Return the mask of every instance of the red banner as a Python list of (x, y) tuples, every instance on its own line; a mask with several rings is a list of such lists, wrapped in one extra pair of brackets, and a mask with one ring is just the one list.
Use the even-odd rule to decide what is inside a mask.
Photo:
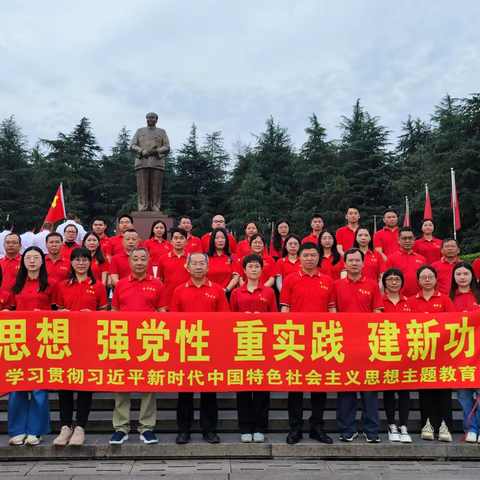
[(258, 390), (279, 391), (350, 391), (400, 389), (478, 387), (480, 380), (476, 371), (479, 361), (480, 312), (445, 314), (283, 314), (199, 313), (47, 312), (17, 312), (0, 312), (0, 391), (43, 389), (62, 389), (100, 391), (224, 391)]

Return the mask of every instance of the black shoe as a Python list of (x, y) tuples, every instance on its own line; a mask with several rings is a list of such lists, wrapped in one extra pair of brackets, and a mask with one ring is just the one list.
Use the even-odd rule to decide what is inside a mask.
[(328, 444), (332, 444), (333, 442), (332, 438), (327, 435), (322, 429), (318, 427), (314, 427), (310, 432), (309, 437), (312, 439), (316, 440), (321, 443)]
[(203, 440), (211, 444), (216, 444), (220, 443), (220, 437), (214, 432), (210, 432), (203, 434)]
[(297, 444), (303, 437), (303, 435), (301, 431), (297, 430), (293, 430), (287, 435), (286, 442), (288, 444)]
[(190, 442), (191, 437), (189, 433), (187, 432), (179, 432), (175, 440), (176, 444), (186, 444)]

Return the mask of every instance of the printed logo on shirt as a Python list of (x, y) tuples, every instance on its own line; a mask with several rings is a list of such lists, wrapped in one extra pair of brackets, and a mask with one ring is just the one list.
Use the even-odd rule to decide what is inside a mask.
[(416, 264), (417, 263), (420, 263), (421, 265), (422, 261), (418, 259), (415, 259)]
[(208, 298), (215, 299), (216, 299), (216, 296), (214, 295), (208, 294), (210, 293), (205, 293), (205, 294)]
[(367, 290), (361, 289), (359, 289), (359, 292), (365, 295), (371, 295), (371, 292)]
[(370, 258), (372, 262), (377, 262), (377, 258), (373, 256), (370, 257)]
[(60, 266), (60, 270), (66, 270), (67, 272), (68, 268), (64, 266)]
[(434, 304), (433, 307), (437, 308), (441, 308), (442, 306), (442, 304)]
[(326, 285), (322, 284), (321, 280), (319, 283), (322, 289), (324, 289), (328, 291), (329, 289), (330, 288)]
[(263, 297), (260, 295), (259, 296), (259, 300), (266, 302), (267, 302), (267, 299)]
[(147, 290), (151, 291), (156, 292), (156, 289), (153, 287), (143, 287), (143, 290)]
[(94, 295), (95, 295), (95, 290), (91, 289), (87, 289), (86, 292), (87, 293)]

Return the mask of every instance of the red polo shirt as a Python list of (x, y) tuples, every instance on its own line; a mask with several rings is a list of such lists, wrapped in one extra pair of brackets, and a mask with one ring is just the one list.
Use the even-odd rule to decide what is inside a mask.
[(416, 294), (420, 291), (420, 287), (418, 283), (416, 274), (418, 269), (423, 265), (426, 265), (426, 261), (424, 257), (413, 252), (409, 254), (403, 250), (399, 250), (388, 257), (386, 265), (387, 269), (392, 268), (397, 268), (401, 270), (404, 276), (404, 286), (401, 292), (406, 296), (409, 297)]
[(322, 273), (329, 276), (334, 281), (341, 279), (341, 272), (346, 270), (342, 254), (340, 257), (340, 261), (333, 265), (332, 266), (333, 258), (333, 253), (329, 257), (323, 256), (322, 259), (321, 267), (317, 267), (321, 274)]
[(75, 243), (70, 247), (67, 246), (65, 242), (64, 242), (61, 250), (60, 253), (61, 256), (68, 260), (70, 260), (70, 256), (72, 251), (76, 248), (81, 247), (81, 245), (77, 243)]
[(280, 295), (280, 304), (289, 307), (291, 312), (328, 312), (328, 308), (335, 308), (335, 289), (333, 280), (328, 276), (317, 271), (312, 277), (302, 270), (292, 274), (285, 278)]
[(411, 312), (420, 313), (431, 313), (452, 312), (456, 311), (455, 307), (452, 301), (448, 296), (443, 294), (437, 290), (433, 294), (428, 301), (423, 297), (423, 293), (421, 291), (408, 299)]
[(163, 308), (166, 308), (165, 291), (164, 287), (161, 281), (148, 274), (142, 281), (131, 275), (120, 280), (115, 286), (112, 302), (110, 306), (117, 308), (121, 311), (145, 311), (154, 312)]
[(384, 309), (384, 313), (395, 313), (410, 312), (410, 309), (408, 305), (408, 299), (404, 295), (400, 294), (400, 299), (396, 305), (389, 299), (387, 293), (384, 293), (382, 297)]
[(158, 266), (157, 277), (164, 280), (165, 293), (166, 297), (166, 301), (169, 311), (171, 306), (171, 301), (173, 293), (178, 286), (188, 281), (190, 277), (187, 268), (187, 260), (188, 256), (186, 252), (179, 258), (173, 251), (161, 257)]
[(374, 236), (374, 248), (382, 248), (383, 255), (389, 256), (395, 253), (399, 249), (398, 238), (398, 233), (399, 227), (395, 227), (393, 231), (385, 227), (383, 229), (377, 232)]
[(64, 281), (68, 279), (70, 275), (70, 270), (71, 266), (70, 261), (62, 256), (55, 262), (50, 259), (47, 253), (45, 260), (46, 265), (49, 278), (53, 278), (57, 283), (59, 285)]
[[(113, 257), (114, 255), (121, 254), (125, 249), (123, 245), (123, 234), (119, 234), (115, 236), (110, 238), (109, 239), (108, 244), (106, 250), (106, 254), (111, 256)], [(142, 240), (140, 238), (139, 241), (138, 247), (139, 245), (139, 247), (143, 246)]]
[[(262, 255), (263, 262), (263, 266), (261, 276), (259, 281), (263, 284), (272, 277), (276, 277), (277, 271), (276, 263), (274, 259), (267, 254)], [(242, 272), (241, 274), (242, 278), (246, 281), (246, 275), (243, 268), (243, 257), (239, 262), (239, 266)]]
[(208, 280), (198, 288), (191, 280), (191, 279), (176, 288), (173, 294), (169, 312), (229, 312), (230, 310), (223, 288), (217, 284)]
[(20, 267), (21, 259), (21, 254), (11, 260), (8, 256), (4, 256), (0, 261), (0, 266), (2, 270), (2, 274), (3, 278), (2, 285), (4, 289), (9, 290), (15, 284), (18, 271)]
[(94, 285), (89, 277), (87, 280), (82, 282), (68, 280), (63, 282), (60, 284), (58, 297), (58, 307), (73, 311), (89, 310), (94, 311), (98, 309), (106, 307), (108, 303), (105, 286), (97, 281)]
[(108, 246), (110, 238), (106, 235), (104, 235), (100, 240), (100, 246), (103, 254), (106, 256), (108, 248)]
[(362, 269), (362, 274), (369, 278), (373, 279), (378, 281), (378, 276), (386, 271), (385, 262), (381, 253), (377, 251), (371, 252), (373, 251), (369, 250), (365, 254), (364, 261), (364, 265)]
[(105, 255), (104, 260), (104, 262), (100, 265), (97, 259), (95, 257), (93, 260), (91, 264), (91, 266), (92, 272), (97, 281), (102, 282), (102, 273), (108, 272), (110, 264), (110, 263), (107, 257)]
[(278, 251), (276, 250), (272, 241), (270, 245), (270, 249), (269, 252), (271, 257), (276, 257), (277, 259), (281, 259), (283, 255), (284, 240), (282, 239), (281, 245), (282, 245), (281, 249)]
[(306, 237), (302, 239), (301, 243), (304, 244), (302, 243), (312, 242), (318, 245), (318, 240), (319, 236), (314, 234), (313, 232)]
[(12, 307), (13, 297), (13, 293), (10, 292), (6, 290), (2, 287), (0, 287), (0, 310), (9, 309), (9, 311)]
[(298, 256), (295, 263), (291, 262), (287, 256), (278, 260), (276, 265), (277, 267), (277, 276), (282, 276), (282, 280), (285, 280), (286, 277), (292, 273), (297, 272), (302, 269), (301, 262)]
[(226, 288), (230, 282), (234, 273), (241, 274), (243, 270), (237, 257), (232, 254), (231, 258), (223, 253), (219, 256), (215, 252), (213, 256), (208, 258), (209, 268), (208, 266), (207, 278), (214, 283), (219, 284), (222, 288)]
[[(202, 245), (204, 253), (209, 251), (209, 249), (211, 232), (204, 235), (201, 240)], [(230, 234), (228, 232), (229, 245), (229, 249), (232, 254), (235, 254), (236, 252), (237, 243), (235, 238)]]
[(170, 242), (163, 239), (160, 243), (156, 238), (151, 238), (144, 242), (144, 247), (148, 250), (150, 258), (150, 265), (158, 265), (160, 258), (164, 255), (169, 253), (173, 248)]
[(426, 260), (428, 265), (432, 265), (438, 261), (442, 258), (441, 248), (442, 244), (442, 240), (433, 237), (431, 241), (427, 240), (423, 237), (415, 241), (413, 251), (423, 256)]
[(477, 310), (480, 310), (480, 303), (476, 299), (471, 290), (465, 293), (463, 293), (458, 290), (455, 293), (455, 297), (453, 301), (455, 308), (457, 312), (465, 312)]
[(437, 284), (436, 289), (447, 296), (450, 292), (452, 276), (453, 269), (456, 263), (460, 261), (457, 257), (451, 265), (443, 256), (441, 260), (433, 263), (432, 266), (437, 272)]
[(49, 279), (49, 284), (44, 292), (39, 292), (39, 279), (32, 279), (27, 276), (24, 287), (19, 294), (14, 294), (13, 305), (16, 305), (18, 311), (32, 311), (37, 309), (42, 310), (51, 310), (51, 306), (57, 304), (58, 292), (58, 284), (53, 279)]
[(242, 258), (252, 252), (250, 245), (250, 239), (246, 238), (238, 243), (237, 245), (236, 254), (238, 258)]
[(335, 281), (336, 298), (337, 308), (339, 312), (350, 312), (354, 313), (371, 312), (377, 309), (384, 309), (383, 302), (378, 282), (363, 276), (359, 280), (354, 281), (348, 277)]
[(241, 287), (234, 289), (230, 298), (230, 308), (232, 312), (262, 312), (278, 312), (275, 293), (273, 289), (265, 286), (261, 283), (251, 293), (247, 288), (247, 283), (244, 283)]
[(477, 281), (480, 277), (480, 257), (473, 262), (473, 267), (475, 274), (477, 278)]
[(110, 275), (114, 274), (119, 276), (119, 280), (129, 276), (131, 273), (131, 268), (129, 262), (129, 255), (124, 249), (123, 253), (114, 255), (112, 258), (108, 268), (108, 274)]
[(348, 224), (346, 226), (342, 227), (337, 230), (336, 235), (337, 245), (341, 245), (343, 248), (343, 252), (346, 252), (348, 249), (353, 248), (354, 241), (356, 230), (351, 230)]
[(190, 235), (187, 240), (187, 244), (185, 248), (185, 251), (189, 254), (199, 252), (197, 253), (202, 253), (204, 252), (202, 244), (202, 242), (199, 238), (192, 235)]

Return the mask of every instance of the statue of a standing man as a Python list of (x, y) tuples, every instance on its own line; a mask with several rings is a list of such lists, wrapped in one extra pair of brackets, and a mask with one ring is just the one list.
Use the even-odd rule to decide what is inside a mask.
[(131, 147), (131, 151), (137, 158), (135, 162), (135, 167), (137, 178), (137, 191), (138, 211), (160, 211), (163, 179), (165, 167), (165, 162), (164, 158), (168, 155), (170, 148), (169, 140), (165, 130), (155, 127), (159, 117), (155, 112), (146, 114), (147, 126), (137, 130), (134, 136)]

